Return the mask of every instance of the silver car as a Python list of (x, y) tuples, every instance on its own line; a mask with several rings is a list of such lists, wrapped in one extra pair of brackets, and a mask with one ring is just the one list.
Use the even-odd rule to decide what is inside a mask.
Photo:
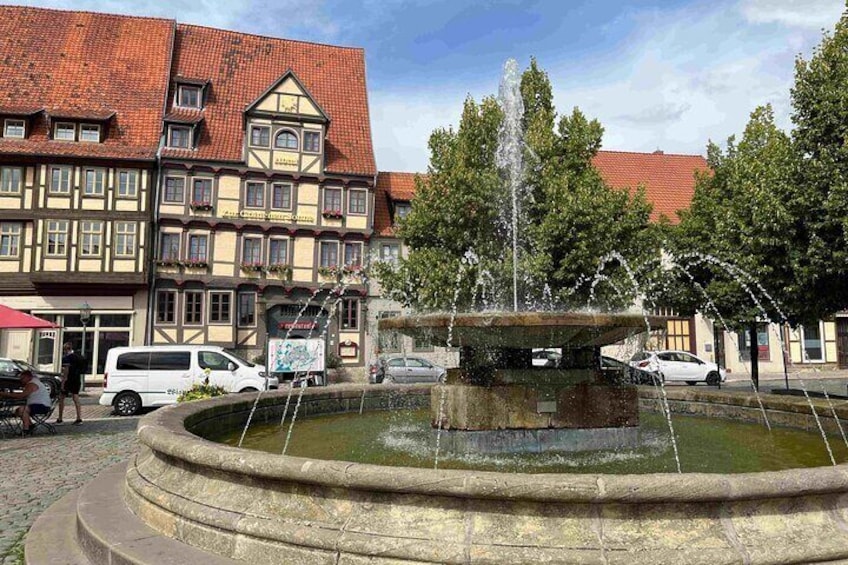
[(376, 382), (399, 383), (433, 383), (442, 381), (446, 373), (445, 368), (434, 364), (425, 359), (417, 357), (395, 357), (382, 360), (378, 368), (378, 372), (375, 379)]

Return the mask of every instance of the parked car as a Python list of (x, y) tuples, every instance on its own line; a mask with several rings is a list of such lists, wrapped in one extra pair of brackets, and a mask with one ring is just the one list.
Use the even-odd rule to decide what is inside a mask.
[(694, 385), (701, 381), (712, 386), (718, 385), (726, 380), (726, 371), (714, 363), (705, 361), (688, 352), (663, 350), (665, 351), (645, 351), (635, 354), (630, 361), (631, 366), (646, 372), (658, 375), (664, 382), (675, 381), (685, 382), (689, 385)]
[(208, 379), (210, 384), (221, 386), (228, 392), (248, 392), (278, 388), (279, 380), (266, 374), (265, 367), (245, 360), (219, 346), (203, 345), (153, 345), (147, 346), (113, 347), (107, 353), (102, 394), (99, 403), (105, 406), (113, 406), (116, 414), (126, 416), (135, 414), (143, 407), (156, 407), (174, 403), (181, 392)]
[(561, 366), (562, 354), (560, 351), (551, 349), (534, 349), (532, 353), (532, 367), (542, 367), (553, 368)]
[(383, 382), (404, 383), (433, 383), (443, 381), (446, 374), (446, 368), (434, 364), (424, 358), (399, 356), (380, 360), (369, 367), (369, 381), (375, 384)]
[(51, 397), (57, 397), (61, 388), (61, 375), (55, 372), (45, 371), (38, 369), (26, 361), (6, 358), (0, 358), (0, 389), (7, 390), (21, 389), (21, 385), (19, 375), (23, 370), (29, 370), (45, 384), (49, 388)]

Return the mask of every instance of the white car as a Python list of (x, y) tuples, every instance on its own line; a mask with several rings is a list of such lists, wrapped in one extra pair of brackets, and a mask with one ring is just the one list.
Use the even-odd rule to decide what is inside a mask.
[(709, 385), (714, 386), (726, 381), (726, 371), (714, 363), (705, 361), (687, 351), (666, 351), (645, 351), (635, 354), (630, 361), (631, 366), (647, 372), (660, 375), (664, 382), (672, 381), (685, 382), (689, 385), (694, 385), (701, 381)]

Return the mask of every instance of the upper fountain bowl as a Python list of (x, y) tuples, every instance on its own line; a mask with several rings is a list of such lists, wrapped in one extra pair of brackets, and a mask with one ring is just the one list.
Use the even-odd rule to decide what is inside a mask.
[(640, 314), (575, 312), (485, 312), (455, 314), (446, 313), (406, 316), (381, 319), (378, 325), (379, 330), (394, 330), (410, 336), (429, 337), (447, 343), (449, 336), (452, 346), (484, 347), (489, 346), (523, 348), (572, 347), (599, 347), (619, 342), (632, 335), (650, 330), (660, 330), (665, 328), (666, 318), (657, 316), (644, 316)]

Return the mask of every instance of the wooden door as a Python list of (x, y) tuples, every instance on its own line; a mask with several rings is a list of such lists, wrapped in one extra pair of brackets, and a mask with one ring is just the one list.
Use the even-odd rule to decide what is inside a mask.
[(838, 365), (840, 369), (848, 369), (848, 318), (844, 317), (836, 318), (837, 339), (836, 342)]

